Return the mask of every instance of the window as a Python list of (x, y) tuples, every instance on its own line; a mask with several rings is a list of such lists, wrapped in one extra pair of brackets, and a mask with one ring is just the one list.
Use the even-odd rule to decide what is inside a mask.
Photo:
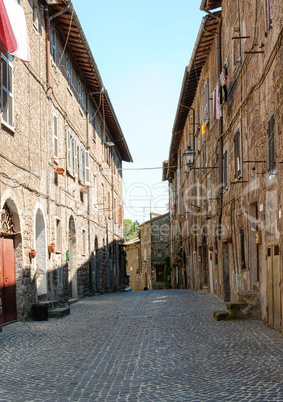
[(228, 150), (225, 150), (223, 154), (223, 186), (222, 191), (228, 188)]
[(275, 141), (275, 120), (274, 113), (272, 113), (268, 120), (268, 127), (267, 131), (268, 135), (268, 171), (269, 175), (271, 175), (275, 173), (276, 169), (276, 162)]
[(51, 48), (51, 53), (53, 60), (54, 64), (56, 64), (56, 44), (57, 46), (56, 39), (56, 34), (54, 28), (51, 35), (52, 39)]
[[(234, 69), (236, 68), (238, 64), (241, 60), (241, 44), (240, 39), (234, 39), (233, 42), (233, 59)], [(239, 37), (240, 35), (240, 28), (238, 20), (234, 27), (233, 36), (234, 37)]]
[(74, 175), (77, 179), (78, 175), (78, 154), (77, 156), (78, 150), (77, 142), (76, 138), (73, 138), (72, 142), (73, 148), (73, 161), (74, 171)]
[(265, 0), (265, 36), (267, 37), (269, 32), (272, 28), (271, 8), (270, 1), (271, 0)]
[(62, 236), (61, 225), (61, 221), (60, 219), (56, 219), (55, 226), (55, 233), (56, 247), (56, 251), (60, 252), (62, 247)]
[(72, 67), (71, 62), (69, 58), (70, 57), (67, 57), (66, 64), (67, 76), (67, 80), (69, 89), (73, 88), (72, 87)]
[(83, 109), (84, 102), (83, 99), (83, 87), (81, 81), (79, 81), (78, 86), (79, 102), (80, 108)]
[(234, 149), (235, 167), (235, 178), (237, 178), (241, 176), (241, 159), (240, 140), (240, 131), (238, 130), (235, 135), (234, 138)]
[(82, 254), (85, 255), (86, 255), (86, 232), (83, 228), (82, 233)]
[(95, 143), (96, 141), (96, 127), (95, 129), (96, 125), (96, 119), (94, 116), (92, 120), (93, 134), (93, 139)]
[(79, 181), (83, 183), (84, 181), (84, 151), (81, 146), (81, 144), (79, 144), (79, 175)]
[(36, 30), (38, 30), (38, 13), (37, 2), (34, 1), (33, 4), (33, 25)]
[(209, 99), (209, 78), (207, 78), (204, 85), (204, 118), (206, 126), (209, 122), (210, 120), (210, 116)]
[(207, 177), (207, 210), (209, 214), (212, 210), (212, 199), (211, 201), (212, 195), (212, 191), (211, 180), (211, 176), (210, 173)]
[(56, 115), (53, 115), (53, 155), (55, 159), (59, 157), (58, 142), (58, 119)]
[(12, 64), (8, 61), (4, 55), (1, 55), (1, 103), (2, 121), (12, 128), (14, 127), (14, 109), (13, 88), (13, 68)]
[(244, 229), (241, 229), (240, 231), (240, 235), (241, 251), (241, 268), (242, 270), (246, 269), (245, 254), (245, 240)]

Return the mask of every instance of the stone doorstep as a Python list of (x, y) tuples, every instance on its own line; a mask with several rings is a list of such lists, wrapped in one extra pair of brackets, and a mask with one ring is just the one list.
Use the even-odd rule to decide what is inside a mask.
[(223, 321), (230, 320), (231, 318), (231, 314), (226, 310), (218, 310), (213, 312), (213, 316), (216, 321)]
[(69, 305), (73, 304), (79, 301), (79, 298), (71, 298), (73, 299), (69, 299), (68, 302)]
[(246, 317), (249, 310), (249, 307), (247, 303), (239, 302), (227, 302), (226, 305), (226, 307), (228, 311), (232, 316), (232, 318), (241, 318)]
[(48, 311), (48, 318), (62, 318), (70, 314), (70, 307), (65, 307), (61, 308), (58, 308), (52, 309)]

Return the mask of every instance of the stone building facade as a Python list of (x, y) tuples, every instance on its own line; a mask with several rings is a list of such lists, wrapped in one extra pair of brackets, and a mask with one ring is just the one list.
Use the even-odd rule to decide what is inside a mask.
[[(237, 301), (247, 297), (260, 305), (261, 318), (277, 330), (282, 331), (283, 290), (282, 227), (282, 100), (283, 96), (282, 63), (282, 1), (249, 2), (226, 0), (202, 0), (201, 9), (207, 13), (202, 21), (190, 63), (186, 68), (174, 124), (168, 163), (164, 163), (164, 177), (168, 178), (170, 193), (171, 249), (172, 260), (179, 260), (173, 275), (173, 281), (178, 281), (183, 288), (205, 290), (215, 294), (225, 301)], [(194, 157), (193, 164), (187, 165), (184, 155), (186, 150)]]
[(165, 265), (164, 258), (169, 256), (170, 252), (169, 242), (170, 236), (169, 213), (163, 215), (155, 214), (151, 214), (151, 219), (139, 225), (139, 238), (125, 243), (125, 249), (127, 256), (127, 273), (130, 274), (130, 285), (133, 290), (150, 290), (164, 282), (163, 274)]
[(1, 41), (1, 111), (0, 178), (1, 222), (0, 253), (1, 272), (0, 277), (0, 324), (19, 319), (29, 319), (32, 304), (41, 300), (58, 300), (62, 306), (71, 298), (81, 298), (96, 291), (103, 292), (122, 289), (125, 278), (125, 271), (120, 244), (123, 240), (123, 192), (122, 161), (130, 162), (132, 159), (109, 97), (103, 83), (72, 3), (64, 0), (52, 1), (21, 0), (18, 5), (24, 9), (32, 61), (25, 63), (17, 57), (12, 61), (4, 45)]

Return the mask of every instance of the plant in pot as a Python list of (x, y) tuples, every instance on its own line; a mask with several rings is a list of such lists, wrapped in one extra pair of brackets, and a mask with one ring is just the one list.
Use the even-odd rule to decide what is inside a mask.
[(54, 252), (55, 252), (56, 247), (55, 243), (51, 243), (48, 247), (48, 250), (50, 254)]
[(35, 258), (36, 254), (36, 250), (35, 249), (31, 249), (29, 253), (29, 255), (30, 259), (31, 259)]

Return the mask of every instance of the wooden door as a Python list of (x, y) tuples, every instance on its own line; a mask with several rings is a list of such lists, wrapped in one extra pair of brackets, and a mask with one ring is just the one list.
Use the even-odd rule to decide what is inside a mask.
[(230, 284), (229, 265), (229, 260), (228, 243), (223, 243), (223, 279), (224, 297), (224, 301), (226, 302), (230, 301)]
[(0, 324), (16, 321), (17, 317), (16, 298), (16, 286), (15, 263), (15, 258), (14, 243), (13, 239), (0, 238), (0, 287), (2, 306), (2, 315), (0, 315)]
[(267, 296), (268, 318), (268, 324), (280, 330), (282, 317), (280, 298), (281, 300), (280, 279), (280, 264), (279, 245), (277, 244), (275, 245), (271, 245), (267, 247)]
[(209, 277), (210, 289), (210, 293), (214, 294), (213, 278), (213, 266), (212, 261), (213, 263), (212, 258), (212, 251), (209, 251)]
[(164, 264), (159, 264), (161, 265), (156, 265), (156, 282), (163, 282), (164, 280), (163, 276), (164, 270)]

